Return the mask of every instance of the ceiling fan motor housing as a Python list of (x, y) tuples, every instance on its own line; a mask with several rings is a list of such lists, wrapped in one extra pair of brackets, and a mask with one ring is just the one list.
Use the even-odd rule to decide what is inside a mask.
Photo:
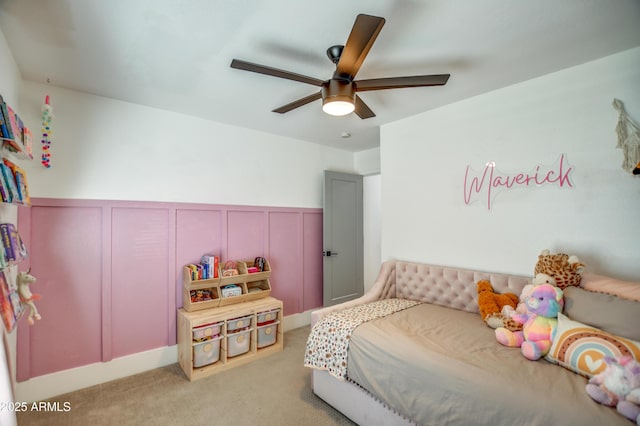
[(353, 81), (338, 79), (332, 79), (323, 83), (321, 91), (322, 93), (323, 105), (330, 102), (341, 101), (346, 102), (355, 103), (356, 85)]

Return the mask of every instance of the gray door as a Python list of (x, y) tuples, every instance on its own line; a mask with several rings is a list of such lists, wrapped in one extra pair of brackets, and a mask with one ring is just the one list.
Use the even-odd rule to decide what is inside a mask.
[(363, 179), (361, 175), (357, 175), (330, 171), (325, 171), (324, 188), (323, 231), (323, 303), (325, 307), (360, 297), (364, 292), (363, 277)]

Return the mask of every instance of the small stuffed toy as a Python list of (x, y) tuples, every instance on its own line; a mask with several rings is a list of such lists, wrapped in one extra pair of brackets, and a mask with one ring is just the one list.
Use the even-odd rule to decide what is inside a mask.
[(515, 310), (509, 306), (503, 307), (502, 312), (505, 317), (512, 318), (516, 314), (526, 314), (527, 310), (526, 301), (535, 287), (544, 284), (548, 284), (557, 287), (556, 282), (554, 278), (546, 274), (539, 273), (532, 279), (532, 283), (524, 286), (522, 290), (520, 295), (519, 302), (516, 307)]
[(607, 356), (603, 358), (607, 366), (605, 370), (591, 378), (585, 388), (590, 397), (596, 401), (604, 405), (613, 407), (615, 406), (620, 413), (630, 420), (638, 422), (640, 418), (640, 365), (636, 360), (631, 357), (627, 356), (616, 358)]
[(514, 309), (518, 302), (518, 296), (513, 293), (507, 293), (501, 294), (495, 293), (489, 280), (481, 280), (477, 282), (478, 305), (481, 318), (486, 322), (488, 326), (492, 328), (505, 327), (507, 322), (501, 312), (504, 306), (508, 306)]
[(504, 346), (513, 347), (520, 347), (524, 357), (533, 361), (537, 360), (548, 353), (557, 328), (557, 314), (561, 312), (564, 303), (562, 290), (549, 284), (542, 284), (534, 288), (530, 296), (526, 299), (527, 313), (514, 315), (512, 319), (524, 325), (522, 331), (513, 332), (502, 327), (495, 330), (496, 339)]
[(640, 384), (636, 388), (632, 389), (623, 401), (619, 401), (616, 407), (618, 412), (627, 418), (631, 420), (635, 420), (637, 425), (640, 426)]
[(17, 279), (18, 292), (21, 303), (30, 308), (29, 314), (27, 320), (29, 325), (34, 325), (35, 321), (33, 320), (40, 320), (41, 316), (36, 307), (34, 301), (39, 300), (41, 295), (37, 294), (32, 294), (29, 286), (36, 282), (36, 278), (30, 274), (30, 269), (26, 272), (19, 272)]
[(581, 281), (581, 272), (585, 265), (578, 260), (577, 256), (570, 256), (564, 253), (550, 254), (549, 250), (544, 249), (540, 254), (537, 262), (534, 268), (534, 275), (541, 273), (547, 274), (555, 279), (557, 285), (561, 290), (569, 286), (578, 286)]

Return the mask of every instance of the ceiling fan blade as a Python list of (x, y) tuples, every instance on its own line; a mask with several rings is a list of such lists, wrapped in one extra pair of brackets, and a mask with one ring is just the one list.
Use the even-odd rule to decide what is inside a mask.
[(287, 71), (265, 66), (252, 63), (236, 59), (233, 59), (230, 66), (233, 68), (249, 71), (272, 76), (290, 80), (292, 80), (317, 86), (322, 86), (323, 80), (318, 79)]
[(360, 80), (355, 82), (356, 86), (358, 92), (367, 91), (414, 87), (433, 86), (445, 85), (450, 77), (450, 74), (440, 74), (436, 75), (410, 76)]
[(373, 112), (364, 102), (360, 97), (356, 95), (355, 100), (355, 108), (354, 112), (362, 119), (364, 119), (371, 118), (377, 116)]
[(322, 98), (322, 94), (320, 90), (319, 92), (313, 94), (297, 100), (288, 104), (282, 106), (276, 109), (272, 110), (272, 112), (285, 113), (314, 101)]
[(382, 28), (385, 22), (384, 18), (367, 15), (363, 14), (359, 14), (354, 23), (352, 30), (344, 47), (333, 78), (340, 78), (338, 77), (353, 79), (359, 70), (363, 62)]

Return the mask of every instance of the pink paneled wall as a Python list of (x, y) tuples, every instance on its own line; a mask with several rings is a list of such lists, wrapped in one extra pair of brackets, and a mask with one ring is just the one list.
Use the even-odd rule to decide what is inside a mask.
[(134, 208), (113, 208), (111, 219), (111, 337), (110, 342), (112, 351), (108, 359), (119, 357), (167, 345), (171, 340), (167, 306), (176, 305), (173, 289), (175, 284), (171, 279), (172, 275), (169, 265), (171, 241), (175, 234), (169, 224), (170, 209)]
[(176, 309), (182, 305), (182, 266), (197, 261), (203, 253), (216, 253), (224, 260), (252, 259), (258, 255), (268, 258), (272, 268), (272, 296), (283, 300), (285, 316), (322, 306), (322, 209), (88, 200), (32, 199), (32, 208), (19, 208), (18, 226), (30, 252), (28, 264), (21, 265), (21, 269), (31, 268), (38, 280), (31, 290), (43, 296), (37, 304), (43, 319), (30, 328), (23, 319), (18, 329), (17, 380), (23, 381), (32, 377), (111, 359), (176, 343)]
[[(33, 293), (41, 294), (42, 298), (36, 304), (43, 319), (31, 328), (23, 319), (18, 326), (17, 367), (18, 380), (101, 361), (102, 357), (102, 341), (101, 332), (103, 301), (102, 293), (104, 253), (102, 226), (104, 221), (102, 207), (77, 205), (65, 208), (45, 206), (27, 209), (20, 207), (18, 222), (21, 236), (25, 239), (30, 256), (31, 272), (39, 279), (31, 288)], [(30, 221), (22, 220), (26, 216)]]
[(302, 238), (304, 265), (302, 270), (303, 284), (304, 287), (302, 292), (303, 298), (303, 307), (302, 311), (307, 311), (323, 305), (323, 287), (322, 283), (323, 257), (319, 255), (315, 256), (315, 251), (323, 248), (323, 219), (322, 212), (303, 213), (303, 234)]
[[(295, 265), (302, 263), (302, 251), (303, 247), (301, 239), (302, 234), (301, 229), (301, 215), (293, 212), (270, 212), (268, 220), (269, 242), (268, 250), (274, 261), (270, 261), (272, 280), (280, 283), (279, 290), (280, 297), (283, 301), (284, 305), (297, 312), (302, 312), (303, 291), (296, 291), (296, 283), (302, 282), (302, 270)], [(321, 255), (321, 250), (317, 255)]]

